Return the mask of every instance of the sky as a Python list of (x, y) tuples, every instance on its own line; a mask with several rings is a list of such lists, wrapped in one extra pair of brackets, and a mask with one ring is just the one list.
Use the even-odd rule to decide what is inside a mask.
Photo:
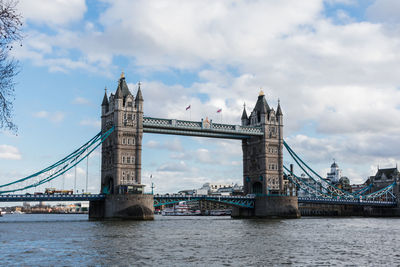
[[(363, 183), (368, 176), (375, 174), (377, 167), (395, 167), (400, 158), (400, 16), (400, 2), (396, 0), (343, 0), (219, 1), (209, 0), (193, 1), (171, 0), (165, 1), (139, 0), (135, 1), (35, 0), (19, 0), (18, 8), (23, 17), (23, 42), (12, 50), (12, 56), (19, 61), (20, 71), (15, 80), (14, 121), (19, 128), (17, 135), (7, 131), (0, 131), (0, 184), (21, 178), (50, 165), (74, 150), (100, 131), (101, 104), (105, 87), (111, 92), (115, 91), (122, 70), (134, 96), (140, 80), (144, 101), (144, 115), (153, 117), (200, 120), (207, 117), (217, 122), (239, 124), (244, 102), (248, 113), (252, 110), (262, 87), (269, 105), (276, 108), (279, 98), (284, 116), (284, 139), (310, 166), (325, 177), (334, 159), (352, 183)], [(148, 192), (153, 181), (155, 193), (176, 192), (180, 190), (199, 188), (205, 183), (242, 183), (242, 154), (240, 141), (151, 134), (143, 134), (142, 179)], [(95, 151), (89, 161), (89, 192), (98, 193), (100, 186), (100, 153)], [(53, 182), (52, 187), (73, 188), (74, 173), (70, 172)], [(85, 187), (86, 163), (77, 168), (79, 191)], [(284, 164), (292, 163), (289, 156), (285, 154)], [(221, 115), (215, 112), (222, 108)]]

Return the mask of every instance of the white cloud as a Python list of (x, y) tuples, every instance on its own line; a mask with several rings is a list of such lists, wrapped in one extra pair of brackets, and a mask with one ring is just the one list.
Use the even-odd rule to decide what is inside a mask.
[(163, 149), (175, 152), (178, 152), (183, 151), (183, 147), (179, 138), (174, 138), (171, 140), (169, 140), (164, 143), (160, 143), (160, 142), (153, 140), (149, 140), (146, 144), (146, 145), (148, 148), (157, 149)]
[(28, 22), (32, 22), (42, 24), (46, 24), (51, 27), (58, 25), (62, 25), (81, 20), (83, 16), (87, 9), (86, 5), (85, 0), (37, 0), (33, 1), (29, 0), (20, 0), (18, 6), (23, 16)]
[(66, 115), (62, 112), (56, 111), (58, 112), (50, 112), (46, 111), (42, 110), (44, 111), (40, 111), (33, 113), (33, 117), (39, 118), (43, 118), (47, 119), (52, 122), (54, 123), (58, 123), (63, 121), (65, 116)]
[(96, 119), (85, 119), (81, 120), (79, 124), (83, 126), (90, 126), (96, 128), (100, 128), (101, 126), (101, 121)]
[(162, 165), (156, 170), (159, 172), (188, 172), (191, 170), (186, 164), (184, 161), (180, 161), (178, 162), (170, 162)]
[(74, 104), (86, 105), (90, 103), (91, 102), (87, 99), (83, 97), (76, 97), (73, 101)]
[(400, 11), (400, 2), (396, 0), (375, 0), (375, 2), (367, 8), (366, 13), (367, 18), (368, 18), (373, 21), (387, 23), (399, 23), (400, 21), (399, 15)]
[(10, 145), (0, 145), (0, 158), (2, 159), (19, 160), (22, 158), (22, 157), (18, 149), (18, 148), (15, 147)]
[[(222, 107), (222, 122), (239, 124), (244, 101), (248, 112), (253, 108), (260, 87), (264, 88), (269, 104), (275, 108), (280, 97), (284, 115), (285, 138), (293, 141), (300, 152), (315, 162), (330, 161), (332, 157), (340, 157), (367, 167), (381, 161), (396, 161), (400, 156), (395, 150), (400, 125), (395, 118), (399, 117), (400, 95), (399, 91), (400, 77), (395, 70), (400, 69), (400, 36), (397, 28), (389, 30), (382, 24), (398, 22), (396, 18), (398, 1), (378, 0), (367, 9), (367, 15), (372, 21), (358, 22), (342, 9), (333, 14), (344, 24), (336, 25), (331, 18), (324, 17), (324, 4), (344, 4), (357, 6), (357, 2), (352, 0), (278, 1), (171, 1), (167, 4), (153, 1), (109, 1), (107, 9), (99, 16), (99, 21), (86, 22), (78, 32), (60, 25), (52, 34), (29, 31), (27, 44), (15, 51), (18, 58), (31, 60), (39, 66), (47, 66), (53, 71), (83, 70), (109, 75), (114, 70), (113, 59), (117, 56), (127, 58), (144, 80), (142, 89), (145, 100), (145, 116), (198, 120), (207, 117), (218, 123), (221, 118), (214, 112)], [(234, 144), (219, 148), (221, 153), (208, 148), (203, 150), (184, 151), (179, 141), (171, 144), (149, 141), (146, 145), (153, 148), (170, 150), (172, 159), (183, 159), (192, 152), (193, 157), (228, 165), (236, 161), (231, 153), (241, 154), (240, 145)], [(181, 70), (198, 75), (197, 81), (186, 86), (166, 83), (149, 78), (157, 71), (173, 75)], [(44, 111), (36, 116), (46, 119), (49, 115)], [(189, 103), (192, 107), (189, 112), (184, 109)], [(363, 174), (360, 167), (351, 170)], [(200, 173), (192, 177), (203, 177)], [(220, 157), (228, 160), (217, 161)]]
[(37, 118), (47, 118), (49, 115), (50, 114), (46, 111), (39, 111), (33, 114), (33, 116)]

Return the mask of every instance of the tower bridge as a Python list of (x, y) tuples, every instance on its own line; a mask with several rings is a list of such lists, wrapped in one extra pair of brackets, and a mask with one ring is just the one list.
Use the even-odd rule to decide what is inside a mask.
[[(344, 211), (351, 207), (359, 211), (385, 209), (384, 214), (400, 215), (398, 205), (399, 185), (399, 177), (392, 183), (385, 186), (380, 185), (375, 191), (373, 185), (351, 193), (337, 187), (322, 177), (303, 161), (283, 139), (283, 114), (279, 101), (276, 110), (270, 107), (262, 90), (250, 115), (244, 107), (239, 125), (215, 123), (211, 120), (191, 121), (172, 119), (143, 117), (144, 100), (139, 83), (135, 97), (130, 91), (122, 73), (115, 92), (109, 95), (105, 92), (101, 106), (101, 132), (79, 148), (61, 160), (40, 171), (19, 180), (0, 185), (0, 201), (90, 201), (89, 217), (93, 219), (114, 218), (143, 219), (152, 219), (154, 215), (154, 206), (169, 204), (184, 200), (203, 200), (221, 202), (233, 206), (232, 217), (277, 217), (296, 218), (300, 216), (299, 205), (324, 205), (324, 207), (345, 207)], [(243, 185), (244, 195), (239, 197), (227, 196), (177, 196), (144, 194), (144, 186), (141, 182), (141, 158), (143, 133), (167, 134), (241, 140), (243, 156)], [(99, 194), (51, 195), (23, 195), (9, 194), (42, 185), (49, 182), (64, 174), (84, 159), (101, 144), (101, 189)], [(283, 151), (285, 147), (289, 155), (306, 176), (305, 178), (296, 175), (293, 169), (283, 165)], [(300, 189), (307, 193), (307, 196), (299, 197), (294, 193)]]

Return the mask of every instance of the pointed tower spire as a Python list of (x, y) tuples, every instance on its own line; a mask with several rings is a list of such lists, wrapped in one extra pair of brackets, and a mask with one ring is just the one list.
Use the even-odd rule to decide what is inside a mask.
[(246, 106), (244, 102), (243, 108), (243, 112), (241, 118), (242, 120), (245, 119), (247, 120), (248, 118), (246, 110)]
[(115, 97), (118, 99), (122, 99), (123, 98), (123, 94), (122, 91), (121, 86), (118, 86), (117, 90), (115, 94)]
[(125, 75), (123, 71), (122, 72), (118, 83), (118, 87), (121, 89), (122, 93), (122, 97), (123, 97), (125, 101), (125, 97), (128, 95), (131, 95), (131, 92), (130, 92), (125, 79)]
[(141, 83), (139, 80), (138, 87), (138, 91), (136, 97), (136, 101), (143, 101), (143, 97), (141, 91)]
[(282, 116), (283, 115), (280, 105), (280, 101), (278, 98), (278, 104), (277, 111), (276, 115), (278, 116)]
[(261, 88), (260, 89), (260, 90), (257, 102), (255, 106), (254, 110), (256, 110), (260, 113), (262, 114), (266, 114), (269, 113), (271, 109), (270, 108), (265, 98), (265, 94)]
[(102, 106), (105, 106), (109, 104), (107, 94), (107, 89), (105, 86), (105, 92), (102, 103)]

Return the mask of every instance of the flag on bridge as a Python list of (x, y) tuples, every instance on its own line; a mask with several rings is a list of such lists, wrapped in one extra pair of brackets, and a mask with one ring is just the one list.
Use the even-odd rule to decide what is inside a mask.
[(189, 110), (191, 107), (191, 105), (190, 105), (186, 107), (186, 110)]
[(217, 112), (217, 113), (221, 113), (222, 111), (222, 109), (218, 109)]

